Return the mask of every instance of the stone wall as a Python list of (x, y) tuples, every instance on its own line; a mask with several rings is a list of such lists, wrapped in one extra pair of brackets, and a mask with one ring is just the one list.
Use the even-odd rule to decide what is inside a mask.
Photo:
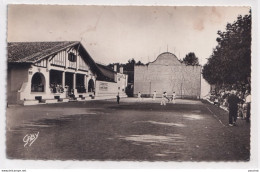
[(137, 95), (139, 91), (143, 95), (148, 95), (146, 96), (152, 95), (155, 90), (159, 98), (165, 90), (169, 96), (174, 91), (178, 97), (189, 98), (199, 98), (201, 91), (201, 66), (187, 66), (179, 62), (176, 56), (170, 53), (164, 53), (158, 56), (157, 60), (144, 66), (135, 66), (134, 81), (134, 95)]

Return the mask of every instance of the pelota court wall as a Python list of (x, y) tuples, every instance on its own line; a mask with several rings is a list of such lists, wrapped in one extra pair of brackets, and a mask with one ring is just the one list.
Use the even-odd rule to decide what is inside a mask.
[(166, 91), (168, 95), (172, 94), (173, 90), (175, 92), (177, 97), (186, 98), (191, 98), (195, 99), (200, 98), (201, 88), (201, 66), (187, 66), (179, 61), (175, 55), (167, 52), (168, 53), (163, 53), (157, 57), (155, 61), (150, 63), (146, 65), (135, 66), (134, 73), (134, 94), (136, 97), (139, 91), (142, 95), (146, 97), (152, 96), (153, 92), (156, 91), (157, 93), (157, 97), (161, 97), (163, 92)]

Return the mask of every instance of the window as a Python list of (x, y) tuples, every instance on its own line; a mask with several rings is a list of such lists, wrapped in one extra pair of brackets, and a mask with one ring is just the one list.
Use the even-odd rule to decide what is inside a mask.
[(70, 52), (68, 55), (68, 60), (72, 62), (76, 62), (76, 55), (74, 53)]

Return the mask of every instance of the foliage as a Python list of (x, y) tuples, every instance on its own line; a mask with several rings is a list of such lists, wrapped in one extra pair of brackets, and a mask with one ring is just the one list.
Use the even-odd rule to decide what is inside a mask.
[(222, 32), (223, 31), (217, 31), (218, 37), (216, 40), (218, 44), (214, 50), (213, 48), (213, 52), (208, 61), (203, 67), (202, 73), (204, 78), (211, 84), (218, 84), (216, 85), (226, 84), (247, 83), (251, 75), (251, 10), (250, 14), (243, 17), (239, 15), (234, 23), (228, 23), (226, 26), (226, 30)]
[(184, 63), (187, 65), (194, 65), (192, 66), (196, 65), (199, 65), (199, 61), (195, 54), (196, 53), (191, 52), (189, 53), (188, 53), (182, 61)]
[(117, 72), (119, 72), (119, 67), (122, 66), (124, 71), (124, 73), (128, 75), (128, 83), (133, 83), (134, 81), (134, 66), (137, 65), (145, 65), (140, 61), (136, 62), (133, 58), (131, 60), (130, 58), (126, 64), (115, 63), (107, 65), (112, 69), (114, 68), (114, 65), (117, 65)]

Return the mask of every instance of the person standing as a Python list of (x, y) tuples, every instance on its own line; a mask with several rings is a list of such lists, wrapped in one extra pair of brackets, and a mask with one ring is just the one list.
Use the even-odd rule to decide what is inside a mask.
[(166, 91), (164, 92), (165, 96), (165, 101), (168, 100), (166, 101), (170, 102), (170, 99), (169, 99)]
[(171, 98), (172, 103), (175, 104), (175, 99), (176, 95), (174, 91)]
[(250, 121), (250, 117), (251, 103), (251, 95), (249, 91), (248, 92), (248, 96), (247, 94), (245, 102), (247, 106), (246, 117), (246, 122), (249, 122)]
[(165, 91), (162, 95), (161, 104), (162, 105), (166, 106), (166, 103), (167, 95)]
[(232, 90), (230, 96), (228, 97), (229, 117), (229, 125), (232, 126), (236, 125), (237, 116), (238, 108), (238, 104), (240, 101), (238, 97), (236, 95), (236, 91), (234, 90)]
[(117, 98), (117, 102), (119, 105), (120, 100), (120, 96), (118, 92)]
[(138, 101), (141, 101), (141, 93), (139, 91), (138, 96)]
[(156, 98), (156, 93), (157, 95), (156, 91), (154, 91), (153, 96), (153, 100), (157, 99)]

